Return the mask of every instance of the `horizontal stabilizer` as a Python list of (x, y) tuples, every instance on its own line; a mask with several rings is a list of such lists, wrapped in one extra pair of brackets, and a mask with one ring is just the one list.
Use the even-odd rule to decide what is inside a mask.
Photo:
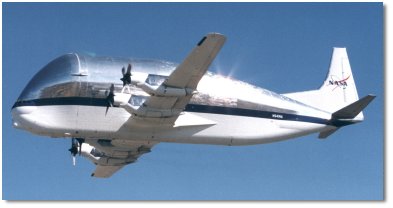
[(376, 96), (374, 95), (367, 95), (359, 100), (339, 110), (332, 114), (332, 119), (352, 119), (356, 117)]
[(320, 133), (318, 137), (320, 139), (324, 139), (326, 138), (338, 130), (340, 128), (336, 128), (332, 129), (320, 132)]
[(332, 114), (332, 117), (329, 122), (335, 126), (337, 126), (335, 128), (327, 130), (320, 132), (318, 138), (323, 139), (327, 138), (329, 136), (335, 132), (342, 126), (346, 125), (353, 124), (352, 122), (357, 122), (363, 120), (363, 115), (360, 116), (359, 120), (351, 120), (353, 119), (359, 115), (362, 111), (376, 96), (374, 95), (368, 95), (351, 104), (339, 110)]

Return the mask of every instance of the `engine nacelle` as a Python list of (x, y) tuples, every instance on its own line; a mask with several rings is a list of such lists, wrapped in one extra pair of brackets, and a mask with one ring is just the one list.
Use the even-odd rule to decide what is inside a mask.
[(86, 143), (82, 143), (81, 150), (81, 155), (87, 158), (92, 161), (92, 162), (97, 164), (99, 162), (100, 158), (104, 156), (104, 154), (92, 146)]
[(142, 106), (132, 106), (132, 105), (128, 103), (128, 104), (120, 106), (122, 107), (128, 112), (131, 114), (138, 116), (153, 118), (166, 118), (171, 117), (175, 115), (177, 115), (183, 111), (180, 109), (167, 109), (169, 110), (159, 109), (149, 108)]
[(194, 90), (187, 88), (180, 88), (165, 86), (166, 85), (153, 86), (145, 82), (143, 83), (138, 83), (138, 87), (139, 87), (145, 91), (147, 93), (151, 95), (158, 96), (159, 96), (180, 97), (188, 95), (193, 93), (195, 91)]
[(106, 156), (105, 154), (89, 144), (83, 143), (81, 147), (81, 155), (82, 155), (90, 160), (95, 164), (104, 165), (124, 165), (135, 162), (137, 160), (135, 156), (119, 157), (119, 158), (111, 156), (111, 157)]
[(113, 93), (115, 94), (114, 99), (114, 104), (115, 106), (119, 106), (123, 105), (127, 103), (131, 96), (131, 94), (121, 93)]

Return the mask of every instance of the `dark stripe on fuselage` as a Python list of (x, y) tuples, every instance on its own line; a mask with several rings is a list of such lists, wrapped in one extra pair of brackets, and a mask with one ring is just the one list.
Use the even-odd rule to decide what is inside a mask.
[[(263, 118), (279, 120), (298, 121), (311, 123), (324, 124), (330, 124), (329, 120), (320, 118), (293, 114), (282, 113), (266, 111), (247, 109), (238, 108), (221, 106), (212, 106), (196, 104), (188, 104), (184, 110), (188, 112), (207, 113), (214, 114), (229, 115), (251, 117)], [(18, 101), (14, 104), (12, 108), (23, 106), (40, 106), (63, 105), (72, 105), (95, 106), (106, 107), (107, 103), (106, 99), (100, 98), (76, 97), (62, 97), (60, 98), (46, 98), (36, 99), (25, 101)]]
[(59, 105), (73, 105), (94, 106), (107, 106), (107, 100), (102, 98), (98, 98), (80, 97), (58, 97), (56, 98), (45, 98), (35, 99), (24, 101), (17, 101), (12, 108), (18, 107), (21, 106), (40, 106)]
[(328, 120), (320, 118), (314, 117), (291, 114), (273, 112), (257, 110), (245, 109), (229, 107), (219, 106), (213, 106), (193, 104), (188, 104), (185, 109), (185, 111), (190, 112), (207, 113), (227, 115), (231, 115), (251, 117), (264, 118), (280, 120), (299, 121), (312, 123), (323, 124), (327, 124)]

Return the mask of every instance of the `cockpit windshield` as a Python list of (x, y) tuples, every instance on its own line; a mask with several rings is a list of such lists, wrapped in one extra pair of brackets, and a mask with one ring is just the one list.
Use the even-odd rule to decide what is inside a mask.
[(56, 92), (60, 93), (65, 90), (60, 87), (60, 86), (70, 82), (75, 82), (77, 81), (76, 77), (72, 77), (71, 74), (78, 71), (78, 60), (75, 54), (68, 54), (60, 57), (54, 60), (48, 64), (37, 73), (30, 81), (21, 94), (18, 100), (27, 100), (39, 98), (48, 98), (56, 96)]
[(122, 76), (122, 68), (130, 64), (132, 65), (132, 73), (137, 72), (154, 73), (159, 78), (167, 76), (176, 68), (177, 64), (171, 62), (148, 59), (135, 59), (123, 58), (86, 56), (77, 54), (66, 54), (52, 61), (43, 68), (32, 78), (19, 97), (18, 101), (24, 101), (43, 98), (68, 97), (106, 98), (106, 93), (111, 85), (114, 84), (116, 90), (122, 88), (122, 82), (120, 79)]

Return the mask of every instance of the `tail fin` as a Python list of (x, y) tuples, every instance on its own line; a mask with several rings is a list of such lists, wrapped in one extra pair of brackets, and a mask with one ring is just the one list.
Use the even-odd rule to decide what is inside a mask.
[(330, 103), (330, 109), (325, 110), (337, 110), (345, 106), (358, 100), (359, 99), (355, 83), (347, 53), (346, 48), (334, 48), (331, 60), (329, 71), (325, 81), (319, 90), (328, 100), (323, 101)]
[[(324, 82), (321, 87), (317, 90), (285, 94), (285, 96), (298, 100), (304, 103), (321, 109), (332, 113), (358, 100), (359, 99), (354, 79), (348, 57), (347, 53), (346, 48), (334, 48), (328, 73), (326, 78)], [(362, 112), (357, 116), (363, 117)]]
[(366, 96), (359, 100), (353, 74), (351, 68), (347, 53), (346, 48), (334, 48), (328, 73), (326, 78), (321, 87), (317, 90), (284, 94), (287, 96), (294, 99), (328, 112), (331, 113), (331, 119), (329, 120), (330, 126), (319, 133), (319, 138), (324, 139), (331, 135), (341, 127), (363, 121), (364, 117), (362, 111), (376, 96), (370, 95)]

